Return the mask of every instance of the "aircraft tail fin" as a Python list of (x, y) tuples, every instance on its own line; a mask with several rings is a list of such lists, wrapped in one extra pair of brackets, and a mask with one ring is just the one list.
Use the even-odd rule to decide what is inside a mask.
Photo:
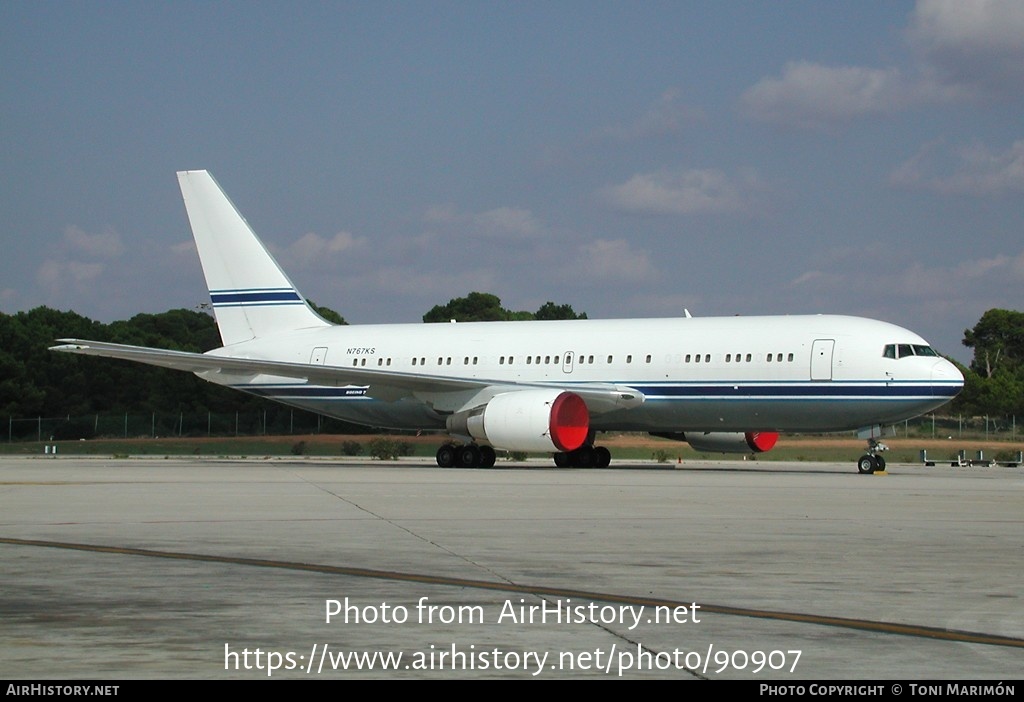
[(280, 332), (331, 325), (312, 310), (233, 204), (207, 170), (178, 172), (178, 180), (204, 272), (219, 330), (225, 346)]

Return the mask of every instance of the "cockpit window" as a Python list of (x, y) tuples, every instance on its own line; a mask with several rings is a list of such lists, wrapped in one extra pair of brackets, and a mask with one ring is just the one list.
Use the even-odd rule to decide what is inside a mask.
[(893, 359), (914, 356), (924, 356), (937, 357), (938, 355), (930, 346), (922, 345), (900, 344), (889, 344), (884, 347), (883, 357)]

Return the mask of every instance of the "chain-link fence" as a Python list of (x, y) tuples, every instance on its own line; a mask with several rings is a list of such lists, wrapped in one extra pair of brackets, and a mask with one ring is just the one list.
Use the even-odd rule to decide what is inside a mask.
[(227, 413), (151, 412), (146, 413), (130, 412), (111, 414), (69, 415), (61, 417), (8, 417), (7, 442), (122, 438), (215, 437), (244, 436), (367, 433), (366, 428), (297, 409), (282, 407), (255, 411)]
[[(66, 440), (105, 438), (117, 439), (185, 437), (276, 436), (319, 434), (350, 434), (367, 433), (367, 428), (304, 411), (283, 406), (245, 412), (222, 413), (204, 412), (133, 412), (52, 417), (8, 417), (7, 442)], [(885, 427), (885, 436), (913, 438), (966, 438), (999, 441), (1014, 441), (1022, 439), (1016, 416), (980, 417), (928, 415)]]

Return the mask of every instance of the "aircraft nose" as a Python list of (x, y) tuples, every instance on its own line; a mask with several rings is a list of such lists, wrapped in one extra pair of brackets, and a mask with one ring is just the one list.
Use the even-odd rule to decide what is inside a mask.
[(949, 395), (952, 397), (959, 393), (964, 384), (964, 376), (954, 364), (945, 359), (941, 359), (933, 365), (931, 373), (934, 391)]

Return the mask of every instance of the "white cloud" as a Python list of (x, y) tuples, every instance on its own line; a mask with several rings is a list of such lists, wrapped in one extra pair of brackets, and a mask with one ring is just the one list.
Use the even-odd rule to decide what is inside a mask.
[(193, 239), (189, 239), (189, 240), (181, 242), (172, 246), (171, 247), (171, 251), (175, 254), (180, 255), (198, 251), (196, 245)]
[(505, 237), (532, 238), (544, 234), (546, 229), (533, 215), (530, 210), (511, 207), (501, 207), (478, 213), (461, 213), (452, 204), (432, 206), (424, 215), (424, 220), (433, 223), (456, 225), (460, 228), (470, 228), (472, 234), (490, 237)]
[[(99, 234), (89, 234), (79, 227), (72, 225), (66, 228), (60, 244), (54, 248), (51, 257), (43, 261), (36, 270), (36, 282), (46, 290), (52, 301), (72, 295), (79, 299), (93, 295), (97, 287), (97, 282), (107, 271), (107, 262), (120, 258), (126, 250), (118, 233), (109, 228)], [(109, 290), (103, 294), (110, 294)]]
[(910, 39), (942, 81), (976, 91), (999, 94), (1008, 91), (1019, 94), (1020, 81), (1024, 79), (1024, 4), (1018, 0), (919, 0), (912, 17), (909, 33)]
[[(407, 296), (429, 303), (423, 312), (434, 304), (442, 303), (457, 296), (465, 295), (470, 291), (490, 291), (497, 287), (497, 278), (493, 270), (482, 266), (460, 269), (458, 276), (438, 275), (436, 271), (420, 271), (410, 267), (391, 267), (379, 269), (370, 273), (367, 284), (378, 291), (382, 297)], [(356, 287), (363, 293), (362, 284)]]
[(666, 170), (643, 174), (636, 174), (623, 184), (606, 187), (600, 192), (604, 199), (616, 208), (632, 212), (658, 214), (695, 214), (737, 212), (749, 209), (753, 192), (761, 187), (757, 176), (751, 171), (744, 172), (739, 180), (731, 178), (719, 169), (692, 169), (681, 171)]
[[(1000, 254), (992, 257), (959, 261), (956, 265), (929, 267), (917, 261), (912, 261), (879, 271), (871, 279), (870, 294), (884, 300), (964, 299), (972, 296), (972, 291), (988, 290), (994, 280), (1015, 284), (1024, 281), (1024, 251), (1015, 255)], [(805, 272), (789, 284), (794, 288), (800, 288), (813, 295), (830, 295), (863, 285), (862, 271), (838, 265), (834, 268)]]
[(902, 71), (899, 67), (829, 66), (809, 61), (787, 62), (780, 77), (766, 77), (744, 92), (740, 100), (748, 115), (759, 120), (800, 127), (820, 128), (869, 116), (887, 114), (918, 106), (969, 99), (979, 96), (1018, 96), (1024, 76), (1024, 3), (1019, 0), (919, 0), (907, 31), (909, 47), (916, 53), (917, 62), (912, 69)]
[(1018, 140), (1003, 153), (992, 153), (985, 146), (978, 144), (962, 147), (950, 153), (939, 143), (929, 143), (922, 147), (919, 152), (896, 167), (890, 175), (890, 183), (895, 186), (929, 190), (944, 194), (960, 194), (992, 196), (1024, 192), (1024, 140)]
[(656, 268), (651, 261), (649, 252), (645, 250), (633, 250), (627, 241), (620, 239), (612, 240), (598, 239), (580, 247), (579, 260), (588, 277), (599, 282), (603, 282), (610, 279), (636, 282), (649, 281), (657, 276)]
[(329, 239), (312, 232), (306, 234), (290, 244), (287, 251), (290, 261), (303, 265), (308, 265), (336, 255), (342, 252), (362, 246), (366, 243), (366, 238), (356, 237), (346, 231), (341, 231)]
[(807, 127), (819, 127), (838, 121), (846, 121), (865, 116), (895, 111), (906, 106), (915, 90), (896, 68), (880, 69), (854, 66), (833, 67), (802, 61), (787, 63), (780, 78), (765, 78), (743, 93), (741, 100), (749, 115), (761, 120)]
[(74, 252), (96, 258), (115, 258), (124, 253), (125, 248), (118, 233), (110, 228), (99, 234), (88, 234), (79, 227), (72, 225), (65, 228), (64, 241)]
[(685, 105), (680, 101), (681, 91), (676, 88), (669, 88), (663, 92), (657, 101), (632, 123), (607, 127), (596, 132), (597, 137), (605, 137), (625, 141), (633, 141), (653, 137), (657, 137), (680, 132), (688, 125), (704, 121), (706, 116), (703, 110)]
[(43, 262), (37, 270), (36, 278), (38, 283), (46, 289), (51, 296), (59, 296), (66, 291), (79, 292), (88, 288), (102, 275), (105, 269), (105, 264), (101, 263), (74, 261), (62, 261), (50, 259)]

